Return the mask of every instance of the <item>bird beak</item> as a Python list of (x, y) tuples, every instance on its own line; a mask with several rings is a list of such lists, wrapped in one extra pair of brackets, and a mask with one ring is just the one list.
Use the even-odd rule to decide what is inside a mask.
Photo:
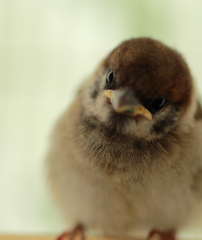
[(110, 100), (113, 108), (116, 112), (125, 114), (130, 115), (134, 117), (136, 117), (139, 115), (143, 116), (149, 120), (153, 119), (152, 118), (152, 116), (150, 112), (136, 100), (132, 91), (128, 88), (122, 88), (124, 89), (112, 90), (106, 90), (103, 92), (104, 96), (108, 97)]

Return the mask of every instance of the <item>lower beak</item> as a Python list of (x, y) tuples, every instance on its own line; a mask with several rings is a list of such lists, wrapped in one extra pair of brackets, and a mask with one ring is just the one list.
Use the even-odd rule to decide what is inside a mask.
[(143, 116), (149, 120), (153, 119), (152, 118), (152, 116), (150, 112), (136, 100), (133, 93), (131, 89), (127, 88), (123, 88), (125, 89), (113, 90), (105, 90), (103, 94), (111, 100), (111, 103), (114, 110), (119, 113), (130, 115), (135, 117), (139, 115)]

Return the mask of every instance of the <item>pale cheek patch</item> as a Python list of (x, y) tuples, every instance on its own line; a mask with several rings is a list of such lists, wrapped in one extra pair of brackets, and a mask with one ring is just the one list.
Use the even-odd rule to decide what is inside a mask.
[(81, 104), (84, 109), (86, 117), (91, 117), (96, 115), (96, 108), (95, 110), (96, 98), (97, 98), (99, 93), (97, 91), (99, 87), (98, 84), (99, 83), (95, 81), (95, 77), (96, 78), (98, 77), (94, 74), (85, 82), (84, 83), (81, 89)]
[(102, 123), (106, 123), (109, 122), (110, 114), (112, 110), (112, 109), (111, 105), (108, 105), (106, 101), (106, 97), (104, 97), (104, 96), (100, 94), (97, 98), (96, 104), (95, 107), (95, 111), (96, 109), (95, 113), (98, 118)]
[(82, 106), (84, 107), (86, 116), (89, 117), (95, 117), (102, 123), (106, 123), (110, 120), (109, 118), (111, 114), (112, 109), (111, 105), (108, 105), (105, 97), (101, 94), (102, 90), (100, 89), (104, 89), (105, 77), (107, 76), (103, 75), (100, 75), (102, 76), (96, 76), (97, 80), (97, 82), (95, 82), (94, 78), (89, 79), (87, 82), (84, 86), (82, 94)]

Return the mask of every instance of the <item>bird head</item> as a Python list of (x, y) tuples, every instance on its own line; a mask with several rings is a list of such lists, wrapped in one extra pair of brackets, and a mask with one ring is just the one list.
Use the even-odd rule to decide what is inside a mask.
[(104, 128), (110, 131), (112, 130), (125, 136), (130, 135), (138, 138), (151, 139), (164, 137), (168, 133), (178, 128), (186, 130), (191, 126), (197, 106), (191, 74), (187, 65), (179, 53), (158, 41), (153, 40), (149, 38), (139, 38), (126, 41), (122, 43), (110, 53), (104, 61), (100, 65), (96, 71), (84, 85), (81, 92), (82, 105), (84, 110), (83, 116), (88, 124), (94, 126)]

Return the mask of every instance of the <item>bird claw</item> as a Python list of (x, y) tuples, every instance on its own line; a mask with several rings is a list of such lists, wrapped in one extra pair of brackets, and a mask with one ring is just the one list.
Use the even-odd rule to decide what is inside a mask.
[(157, 230), (152, 230), (149, 234), (148, 238), (146, 239), (149, 240), (173, 240), (177, 239), (175, 237), (175, 232), (173, 231), (165, 232), (161, 232)]
[(86, 238), (85, 239), (84, 229), (82, 225), (77, 225), (72, 231), (68, 232), (66, 232), (60, 235), (56, 240), (85, 240)]

